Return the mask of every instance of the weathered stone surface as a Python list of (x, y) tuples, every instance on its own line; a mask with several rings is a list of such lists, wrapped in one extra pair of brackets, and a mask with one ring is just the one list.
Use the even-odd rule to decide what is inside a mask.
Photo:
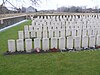
[(52, 38), (53, 36), (53, 30), (49, 30), (49, 38)]
[(70, 36), (71, 34), (71, 30), (70, 29), (66, 29), (66, 36)]
[(28, 51), (28, 53), (32, 52), (32, 39), (25, 39), (25, 47), (27, 53)]
[(95, 37), (96, 36), (93, 35), (89, 36), (89, 47), (95, 47)]
[(55, 37), (57, 37), (58, 39), (59, 35), (59, 30), (55, 30)]
[(98, 46), (100, 46), (100, 35), (97, 35), (96, 44)]
[(8, 51), (11, 52), (15, 52), (16, 50), (15, 44), (15, 40), (8, 40)]
[(29, 29), (30, 32), (33, 31), (33, 26), (31, 25), (30, 24)]
[(43, 38), (47, 38), (47, 30), (43, 30)]
[(34, 49), (39, 48), (41, 49), (40, 38), (35, 38), (34, 41)]
[(24, 39), (24, 36), (23, 31), (18, 31), (18, 39)]
[(81, 48), (81, 37), (77, 36), (75, 36), (74, 47), (76, 49)]
[(17, 51), (24, 51), (24, 43), (23, 39), (18, 39), (16, 40), (17, 46)]
[(41, 31), (37, 31), (37, 38), (42, 38), (42, 32)]
[(72, 29), (72, 35), (73, 37), (76, 36), (76, 29)]
[(31, 34), (31, 38), (36, 37), (35, 32), (36, 31), (32, 31), (30, 32)]
[(42, 41), (42, 49), (45, 51), (49, 50), (49, 38), (43, 38)]
[(61, 30), (61, 36), (59, 37), (65, 37), (65, 30)]
[(65, 50), (65, 38), (64, 37), (60, 37), (59, 40), (59, 49), (61, 50)]
[(53, 37), (52, 39), (51, 37), (51, 48), (57, 48), (57, 38)]
[(82, 39), (82, 47), (87, 48), (88, 48), (88, 36), (83, 36)]
[(67, 48), (69, 49), (73, 49), (73, 38), (74, 37), (70, 36), (68, 37), (67, 38)]
[(30, 38), (30, 34), (29, 31), (25, 31), (24, 34), (25, 32), (25, 39), (29, 39)]
[(29, 31), (28, 25), (25, 25), (24, 27), (24, 31)]

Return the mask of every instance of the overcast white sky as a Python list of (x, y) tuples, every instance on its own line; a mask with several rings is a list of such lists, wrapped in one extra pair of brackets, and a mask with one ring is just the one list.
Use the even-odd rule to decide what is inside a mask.
[[(94, 8), (96, 6), (100, 7), (100, 0), (39, 0), (42, 1), (38, 3), (40, 4), (36, 7), (38, 10), (42, 10), (53, 9), (57, 9), (57, 7), (65, 6), (69, 7), (70, 6), (85, 6), (89, 8), (89, 7)], [(27, 7), (31, 5), (31, 2), (28, 0), (9, 0), (12, 4), (18, 7), (23, 7), (21, 6)], [(12, 6), (8, 3), (6, 3), (7, 8), (8, 7), (10, 7)], [(0, 3), (2, 3), (2, 0), (0, 0)]]

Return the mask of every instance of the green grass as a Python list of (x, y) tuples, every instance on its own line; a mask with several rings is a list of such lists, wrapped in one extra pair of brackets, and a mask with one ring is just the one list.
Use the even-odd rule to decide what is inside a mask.
[(16, 26), (14, 27), (9, 29), (2, 32), (0, 32), (0, 75), (100, 75), (100, 52), (99, 50), (93, 51), (89, 51), (73, 52), (58, 53), (54, 53), (38, 54), (27, 54), (11, 55), (3, 55), (3, 53), (7, 51), (7, 40), (10, 39), (17, 39), (17, 34), (19, 30), (23, 30), (23, 26), (26, 25), (28, 25), (32, 22), (30, 21), (26, 22), (21, 24), (22, 25)]

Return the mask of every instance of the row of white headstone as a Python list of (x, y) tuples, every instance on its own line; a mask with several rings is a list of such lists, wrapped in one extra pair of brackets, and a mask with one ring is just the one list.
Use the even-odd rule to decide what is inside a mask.
[[(82, 29), (93, 28), (98, 28), (99, 27), (100, 29), (100, 19), (98, 20), (94, 21), (96, 20), (89, 21), (85, 20), (87, 21), (79, 21), (77, 20), (76, 22), (68, 21), (61, 22), (61, 21), (58, 22), (54, 21), (56, 22), (51, 21), (50, 24), (46, 22), (44, 22), (42, 23), (37, 21), (32, 23), (32, 26), (35, 31), (37, 29), (38, 31), (38, 28), (42, 30), (42, 29), (45, 30), (48, 28), (49, 29), (55, 30), (56, 29), (60, 29), (58, 28), (63, 29), (69, 29), (67, 28), (72, 29), (80, 29), (78, 28)], [(34, 21), (34, 20), (33, 19), (33, 21)], [(42, 19), (42, 21), (43, 21), (43, 20)]]
[(32, 25), (34, 26), (35, 25), (64, 25), (71, 24), (69, 25), (78, 24), (76, 25), (81, 24), (86, 24), (87, 25), (96, 24), (96, 22), (100, 23), (99, 20), (100, 20), (100, 16), (96, 17), (88, 17), (88, 15), (84, 17), (85, 16), (83, 16), (79, 18), (77, 17), (78, 18), (72, 17), (66, 17), (62, 18), (60, 17), (54, 16), (50, 18), (45, 17), (44, 19), (42, 16), (40, 18), (39, 16), (32, 21)]
[(70, 26), (69, 25), (65, 26), (64, 25), (62, 26), (58, 25), (60, 26), (55, 25), (47, 26), (33, 26), (31, 25), (27, 26), (29, 25), (24, 26), (24, 31), (34, 31), (32, 30), (37, 31), (42, 31), (47, 30), (47, 31), (51, 30), (55, 31), (53, 30), (70, 30), (68, 29), (72, 30), (75, 29), (73, 30), (78, 30), (78, 29), (82, 30), (87, 29), (85, 30), (91, 29), (92, 30), (99, 29), (100, 27), (99, 26), (95, 26), (98, 24), (94, 24), (90, 26), (83, 25), (85, 26), (78, 25), (74, 25)]
[(95, 36), (100, 35), (100, 29), (99, 28), (97, 29), (87, 29), (89, 30), (85, 29), (81, 30), (80, 29), (76, 30), (77, 29), (70, 30), (72, 29), (64, 30), (48, 30), (50, 31), (44, 30), (43, 31), (37, 30), (38, 31), (33, 30), (31, 31), (29, 30), (25, 31), (27, 30), (23, 31), (18, 31), (18, 37), (19, 39), (23, 39), (26, 38), (24, 39), (36, 37), (39, 38), (50, 38), (55, 37), (59, 38), (60, 37), (73, 36), (73, 37), (76, 36), (81, 36), (79, 37), (83, 36), (87, 36), (94, 35)]
[[(36, 17), (39, 19), (39, 18), (44, 19), (64, 19), (68, 18), (66, 19), (70, 18), (71, 20), (71, 18), (75, 19), (80, 18), (100, 18), (100, 15), (99, 14), (95, 15), (95, 14), (90, 15), (92, 14), (88, 15), (90, 14), (84, 15), (80, 14), (82, 15), (74, 15), (68, 14), (70, 15), (65, 14), (67, 15), (45, 15), (44, 17), (44, 15)], [(33, 19), (32, 16), (31, 18)]]
[[(89, 15), (81, 16), (79, 15), (75, 17), (71, 15), (70, 16), (65, 15), (61, 16), (38, 16), (34, 21), (36, 21), (40, 22), (38, 21), (42, 22), (43, 19), (45, 22), (52, 21), (65, 21), (63, 20), (71, 21), (75, 21), (79, 19), (82, 20), (87, 20), (85, 19), (89, 20), (96, 19), (100, 19), (100, 15), (87, 16)], [(33, 18), (31, 19), (33, 20)], [(49, 19), (49, 20), (48, 21), (48, 19)]]
[[(41, 38), (35, 38), (33, 42), (32, 39), (25, 39), (25, 43), (23, 39), (17, 39), (15, 43), (15, 40), (8, 40), (8, 51), (10, 52), (21, 51), (32, 52), (32, 48), (33, 49), (39, 48), (45, 51), (50, 49), (54, 48), (62, 50), (65, 50), (65, 48), (70, 49), (74, 49), (72, 48), (78, 49), (83, 48), (94, 47), (95, 49), (95, 46), (100, 46), (100, 35), (96, 35), (98, 36), (96, 37), (92, 35), (92, 36), (87, 37), (89, 36), (83, 36), (82, 38), (77, 36), (76, 37), (72, 37), (72, 36), (67, 37), (67, 39), (63, 37), (58, 38), (54, 38), (56, 37), (49, 39), (50, 38), (45, 38), (39, 39)], [(33, 45), (32, 41), (33, 43), (34, 41), (34, 47)]]
[[(68, 30), (72, 31), (72, 34), (75, 30), (79, 30), (84, 32), (85, 30), (86, 33), (81, 34), (84, 36), (86, 36), (82, 34), (85, 34), (87, 34), (88, 31), (88, 36), (89, 35), (94, 34), (98, 34), (99, 33), (100, 25), (100, 15), (90, 15), (80, 16), (80, 18), (77, 17), (79, 16), (72, 17), (72, 15), (68, 16), (70, 17), (66, 16), (67, 17), (63, 16), (59, 16), (61, 17), (55, 16), (50, 16), (52, 17), (46, 16), (44, 16), (44, 19), (42, 15), (41, 17), (39, 16), (35, 19), (32, 21), (32, 25), (29, 26), (29, 29), (26, 25), (24, 28), (25, 31), (29, 30), (30, 31), (34, 30), (35, 31), (41, 31), (48, 30), (46, 31), (53, 30), (51, 31), (59, 30), (63, 30), (68, 31)], [(97, 29), (98, 32), (96, 32)], [(94, 33), (91, 33), (92, 32)]]
[[(50, 17), (48, 16), (46, 17), (45, 15), (43, 19), (42, 15), (40, 18), (39, 16), (35, 19), (33, 20), (32, 25), (31, 24), (28, 28), (28, 26), (24, 26), (24, 30), (25, 32), (28, 31), (32, 33), (32, 32), (35, 33), (33, 32), (37, 33), (37, 36), (35, 37), (41, 38), (41, 37), (45, 38), (46, 37), (50, 38), (55, 37), (65, 37), (70, 35), (71, 36), (84, 36), (89, 35), (87, 36), (94, 35), (100, 35), (100, 23), (99, 19), (100, 21), (100, 16), (98, 15), (88, 15), (90, 16), (86, 15), (88, 16), (81, 16), (79, 19), (76, 15), (76, 17), (66, 16), (68, 17), (62, 16), (64, 17), (60, 16), (61, 17), (55, 16)], [(45, 35), (42, 34), (46, 33), (45, 34)], [(46, 35), (49, 34), (49, 36)], [(70, 19), (72, 20), (67, 20)], [(59, 33), (62, 32), (64, 33)], [(50, 35), (51, 33), (51, 37)]]

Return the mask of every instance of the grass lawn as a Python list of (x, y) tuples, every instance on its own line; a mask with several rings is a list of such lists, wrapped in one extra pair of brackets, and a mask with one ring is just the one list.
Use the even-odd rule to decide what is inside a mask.
[(0, 32), (0, 75), (100, 75), (100, 52), (99, 50), (93, 51), (89, 51), (73, 52), (58, 53), (54, 53), (38, 54), (27, 54), (11, 55), (3, 55), (3, 53), (7, 51), (7, 40), (10, 39), (17, 39), (17, 34), (19, 30), (23, 30), (23, 26), (26, 25), (32, 24), (31, 23), (31, 21), (27, 21), (29, 22), (22, 23), (22, 24), (11, 28), (2, 32)]

